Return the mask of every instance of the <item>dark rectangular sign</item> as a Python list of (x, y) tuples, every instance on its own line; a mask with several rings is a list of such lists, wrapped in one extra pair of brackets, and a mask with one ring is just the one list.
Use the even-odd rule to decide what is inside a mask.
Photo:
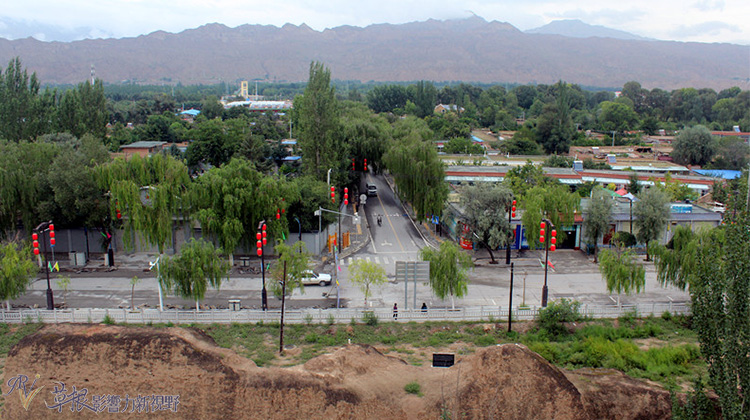
[(447, 354), (433, 353), (433, 358), (432, 367), (450, 367), (454, 365), (455, 358), (455, 354)]

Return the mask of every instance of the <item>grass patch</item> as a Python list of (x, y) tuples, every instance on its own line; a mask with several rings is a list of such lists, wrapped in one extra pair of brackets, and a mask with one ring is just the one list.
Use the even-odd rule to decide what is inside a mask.
[(421, 397), (423, 395), (421, 391), (421, 387), (419, 383), (415, 381), (413, 381), (405, 385), (404, 389), (407, 393), (419, 396)]
[(11, 347), (19, 342), (23, 338), (28, 335), (33, 334), (43, 327), (44, 323), (26, 323), (24, 324), (0, 324), (0, 357), (6, 357)]

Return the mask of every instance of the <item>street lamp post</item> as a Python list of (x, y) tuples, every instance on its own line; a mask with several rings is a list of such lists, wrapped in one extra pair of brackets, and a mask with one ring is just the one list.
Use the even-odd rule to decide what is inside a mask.
[[(54, 232), (54, 226), (51, 221), (47, 222), (43, 222), (34, 229), (36, 235), (41, 234), (44, 248), (44, 262), (47, 284), (46, 298), (47, 304), (47, 310), (54, 310), (54, 300), (50, 282), (49, 269), (47, 257), (47, 242), (44, 238), (44, 232)], [(35, 254), (38, 254), (38, 245), (37, 238), (32, 237), (36, 243), (34, 244)], [(50, 236), (50, 243), (53, 244), (54, 238), (53, 233)]]
[(267, 232), (266, 234), (267, 226), (265, 220), (261, 220), (258, 226), (258, 233), (256, 234), (257, 244), (257, 252), (261, 259), (262, 283), (262, 290), (261, 297), (262, 303), (261, 307), (264, 312), (268, 309), (267, 292), (265, 281), (265, 268), (263, 246), (267, 241)]
[[(548, 277), (548, 266), (549, 262), (548, 257), (549, 251), (554, 251), (556, 248), (556, 231), (554, 225), (547, 219), (543, 219), (540, 225), (540, 242), (544, 244), (545, 250), (544, 277), (544, 283), (542, 291), (542, 301), (541, 305), (543, 308), (547, 306), (548, 296), (548, 287), (547, 283)], [(549, 227), (551, 231), (549, 236), (545, 236), (545, 227)]]
[[(298, 237), (298, 241), (302, 241), (301, 223), (298, 217), (295, 216), (294, 219), (297, 221), (298, 225), (299, 232)], [(301, 247), (299, 250), (300, 254), (302, 252)]]
[(510, 264), (511, 246), (510, 242), (512, 238), (512, 220), (516, 215), (516, 202), (515, 198), (512, 202), (512, 206), (508, 212), (509, 232), (509, 237), (507, 242), (506, 251), (506, 265)]

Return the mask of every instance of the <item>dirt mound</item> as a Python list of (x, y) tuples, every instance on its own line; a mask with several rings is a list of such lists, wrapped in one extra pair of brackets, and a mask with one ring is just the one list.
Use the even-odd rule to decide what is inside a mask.
[[(101, 326), (53, 325), (25, 338), (10, 351), (4, 370), (5, 418), (21, 419), (58, 418), (92, 418), (117, 412), (119, 418), (234, 419), (435, 419), (444, 414), (461, 419), (541, 419), (660, 418), (669, 411), (669, 398), (665, 391), (620, 375), (591, 372), (565, 373), (523, 346), (511, 344), (480, 349), (476, 353), (461, 357), (451, 369), (412, 366), (397, 358), (384, 355), (371, 346), (350, 345), (292, 368), (261, 368), (230, 350), (217, 347), (211, 338), (200, 330), (175, 328), (160, 329)], [(408, 394), (404, 389), (411, 381), (420, 384), (421, 395)]]

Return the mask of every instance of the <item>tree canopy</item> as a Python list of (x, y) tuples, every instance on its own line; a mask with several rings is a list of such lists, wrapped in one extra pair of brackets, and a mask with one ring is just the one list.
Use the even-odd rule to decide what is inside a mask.
[(510, 189), (504, 185), (500, 184), (494, 186), (487, 183), (481, 183), (475, 186), (468, 186), (461, 190), (460, 197), (461, 203), (464, 208), (463, 215), (466, 219), (466, 222), (482, 243), (489, 251), (493, 262), (494, 260), (493, 250), (506, 245), (510, 239), (510, 228), (507, 216), (513, 200), (513, 195)]
[(646, 244), (646, 259), (650, 260), (649, 250), (650, 242), (660, 237), (669, 219), (670, 212), (668, 195), (659, 188), (649, 188), (643, 192), (638, 196), (639, 200), (633, 205), (633, 211), (634, 221), (637, 231), (636, 236), (639, 242)]
[(452, 307), (455, 307), (454, 297), (462, 298), (466, 293), (469, 281), (467, 271), (474, 266), (470, 256), (462, 251), (456, 243), (447, 241), (440, 243), (440, 248), (436, 250), (429, 247), (423, 248), (420, 252), (422, 259), (430, 262), (430, 286), (438, 298), (444, 300), (449, 296), (451, 297)]
[(600, 188), (595, 189), (592, 197), (589, 201), (588, 207), (584, 212), (584, 227), (587, 241), (594, 246), (594, 262), (598, 261), (597, 248), (599, 238), (608, 232), (612, 218), (612, 197)]
[(223, 278), (227, 276), (230, 268), (229, 263), (221, 257), (222, 249), (216, 249), (210, 242), (192, 238), (180, 250), (179, 255), (172, 257), (166, 257), (159, 263), (159, 277), (165, 290), (172, 290), (179, 296), (196, 300), (196, 310), (200, 300), (204, 299), (208, 286), (219, 289)]

